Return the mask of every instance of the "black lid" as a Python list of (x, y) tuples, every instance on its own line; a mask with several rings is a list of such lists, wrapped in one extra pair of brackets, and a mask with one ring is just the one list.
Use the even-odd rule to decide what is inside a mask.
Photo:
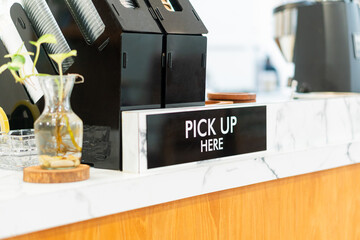
[(189, 1), (190, 0), (170, 0), (176, 11), (171, 11), (167, 10), (161, 0), (146, 0), (155, 13), (158, 21), (164, 29), (166, 33), (173, 34), (190, 34), (188, 35), (197, 34), (204, 34), (208, 33), (208, 31), (193, 7)]
[[(161, 33), (160, 29), (156, 22), (153, 18), (149, 11), (148, 7), (145, 2), (140, 0), (138, 1), (134, 1), (135, 7), (133, 8), (128, 8), (123, 5), (119, 0), (107, 0), (108, 4), (113, 11), (120, 24), (123, 31), (134, 32), (142, 32), (157, 33)], [(101, 15), (108, 13), (100, 13)]]

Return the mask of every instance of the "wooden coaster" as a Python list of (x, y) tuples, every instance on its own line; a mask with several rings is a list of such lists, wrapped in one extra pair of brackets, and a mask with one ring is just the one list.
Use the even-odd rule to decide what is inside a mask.
[(227, 101), (211, 100), (206, 100), (205, 103), (205, 105), (213, 105), (217, 104), (216, 105), (228, 104), (232, 104), (235, 102), (231, 101)]
[(209, 100), (224, 100), (237, 101), (241, 101), (256, 100), (256, 94), (254, 93), (223, 93), (219, 92), (221, 93), (208, 93), (207, 95)]
[(252, 103), (256, 102), (256, 99), (252, 100), (243, 100), (233, 101), (233, 103)]
[(56, 170), (49, 170), (43, 169), (39, 166), (28, 167), (23, 169), (23, 179), (25, 182), (36, 183), (61, 183), (74, 182), (81, 181), (89, 179), (90, 175), (89, 166), (81, 163), (78, 167), (72, 169)]

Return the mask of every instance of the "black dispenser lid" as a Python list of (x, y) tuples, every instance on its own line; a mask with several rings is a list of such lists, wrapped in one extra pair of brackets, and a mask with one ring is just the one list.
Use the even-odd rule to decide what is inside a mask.
[(149, 11), (148, 7), (144, 1), (133, 1), (136, 7), (132, 8), (128, 8), (123, 5), (119, 0), (107, 0), (108, 4), (112, 9), (120, 24), (123, 31), (128, 32), (139, 32), (158, 33), (162, 33), (159, 27), (153, 18)]
[(176, 11), (171, 11), (167, 10), (161, 0), (147, 0), (155, 14), (157, 19), (168, 34), (204, 34), (208, 33), (208, 31), (193, 7), (189, 1), (190, 0), (170, 0)]

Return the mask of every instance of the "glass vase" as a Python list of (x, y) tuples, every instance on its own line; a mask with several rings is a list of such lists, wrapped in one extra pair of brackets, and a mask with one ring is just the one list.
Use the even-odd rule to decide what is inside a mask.
[(39, 82), (44, 93), (45, 97), (45, 107), (43, 112), (34, 124), (35, 136), (39, 157), (40, 164), (43, 169), (67, 169), (77, 167), (80, 163), (82, 150), (83, 134), (83, 121), (72, 111), (70, 103), (70, 97), (77, 75), (56, 76), (52, 75), (50, 76), (39, 77)]

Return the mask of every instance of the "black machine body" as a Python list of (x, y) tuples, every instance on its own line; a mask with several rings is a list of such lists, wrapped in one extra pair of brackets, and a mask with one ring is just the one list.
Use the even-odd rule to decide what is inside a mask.
[[(283, 18), (283, 21), (289, 21), (288, 26), (292, 26), (292, 30), (286, 32), (277, 32), (276, 40), (284, 56), (287, 56), (287, 60), (294, 63), (295, 67), (295, 73), (293, 78), (299, 82), (299, 86), (298, 91), (303, 92), (331, 91), (338, 92), (360, 92), (360, 14), (359, 5), (353, 1), (305, 1), (293, 4), (287, 4), (279, 7), (274, 10), (275, 17), (282, 15), (294, 16), (290, 19)], [(292, 43), (288, 42), (287, 47), (281, 44), (286, 43), (286, 37), (289, 41), (292, 37)]]

